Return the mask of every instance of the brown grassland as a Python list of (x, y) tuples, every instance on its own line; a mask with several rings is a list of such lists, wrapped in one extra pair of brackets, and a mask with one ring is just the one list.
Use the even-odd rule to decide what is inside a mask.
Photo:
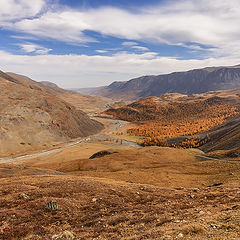
[[(0, 239), (15, 239), (30, 240), (47, 239), (126, 239), (130, 240), (151, 239), (239, 239), (240, 235), (239, 177), (240, 169), (239, 161), (230, 162), (224, 161), (204, 160), (197, 157), (202, 155), (202, 151), (156, 147), (147, 147), (140, 149), (113, 150), (111, 154), (99, 158), (89, 159), (94, 149), (86, 153), (86, 144), (81, 144), (72, 148), (77, 155), (71, 153), (71, 149), (65, 150), (53, 156), (49, 156), (49, 161), (38, 159), (1, 165), (0, 170), (1, 183), (0, 188)], [(46, 204), (51, 201), (57, 202), (58, 210), (51, 210)], [(64, 155), (66, 161), (61, 161)], [(55, 159), (53, 164), (51, 159)]]

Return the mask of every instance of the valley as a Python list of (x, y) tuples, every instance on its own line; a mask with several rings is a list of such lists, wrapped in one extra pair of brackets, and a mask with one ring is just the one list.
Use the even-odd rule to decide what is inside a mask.
[(0, 198), (0, 240), (240, 240), (240, 50), (239, 46), (240, 0), (197, 0), (130, 0), (0, 0)]
[[(221, 149), (227, 149), (227, 145), (231, 148), (238, 147), (237, 139), (239, 119), (239, 89), (227, 90), (223, 91), (209, 92), (202, 94), (187, 95), (177, 94), (165, 94), (160, 97), (151, 97), (143, 98), (130, 104), (119, 107), (110, 108), (104, 113), (119, 119), (130, 121), (136, 125), (128, 129), (127, 132), (130, 135), (143, 137), (139, 142), (142, 146), (163, 146), (189, 148), (194, 147), (201, 147), (206, 151)], [(227, 134), (232, 131), (229, 129), (234, 129), (233, 138), (225, 138), (224, 146), (217, 146), (221, 141), (221, 135)], [(228, 126), (228, 131), (225, 127)]]
[[(216, 91), (194, 94), (167, 93), (159, 97), (152, 96), (132, 101), (128, 99), (121, 101), (104, 97), (84, 95), (61, 89), (49, 83), (41, 84), (21, 75), (1, 73), (1, 123), (0, 190), (0, 239), (19, 239), (23, 240), (52, 239), (204, 239), (238, 239), (240, 235), (239, 216), (240, 212), (239, 197), (240, 156), (239, 151), (239, 89)], [(193, 142), (199, 139), (205, 142)], [(25, 146), (29, 142), (29, 147)]]
[(81, 138), (77, 140), (65, 143), (60, 144), (52, 149), (45, 150), (38, 152), (24, 155), (7, 157), (0, 158), (0, 164), (3, 163), (10, 163), (19, 161), (24, 160), (28, 160), (34, 158), (44, 157), (58, 153), (63, 151), (63, 150), (71, 148), (83, 143), (83, 144), (87, 143), (91, 144), (104, 142), (107, 144), (105, 145), (110, 145), (118, 147), (127, 147), (127, 146), (136, 148), (140, 148), (140, 146), (135, 142), (127, 140), (124, 140), (110, 135), (114, 130), (115, 132), (119, 128), (123, 127), (128, 124), (128, 122), (119, 120), (108, 119), (97, 117), (95, 117), (94, 120), (101, 122), (105, 125), (105, 129), (100, 132), (100, 133), (83, 138)]

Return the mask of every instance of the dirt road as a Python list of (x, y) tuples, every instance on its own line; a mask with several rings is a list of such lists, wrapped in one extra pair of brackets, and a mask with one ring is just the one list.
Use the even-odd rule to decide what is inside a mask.
[(79, 139), (76, 141), (69, 142), (56, 148), (52, 149), (45, 150), (31, 154), (21, 155), (23, 156), (11, 157), (6, 157), (0, 158), (0, 164), (3, 163), (8, 163), (35, 158), (40, 157), (46, 156), (51, 154), (55, 154), (62, 151), (62, 150), (70, 148), (75, 146), (84, 142), (97, 142), (106, 140), (111, 141), (122, 146), (130, 146), (136, 148), (140, 148), (140, 147), (136, 142), (125, 140), (120, 139), (120, 138), (109, 136), (110, 133), (128, 124), (130, 122), (125, 121), (110, 119), (103, 118), (97, 117), (92, 118), (92, 119), (103, 122), (107, 128), (102, 132), (98, 134)]

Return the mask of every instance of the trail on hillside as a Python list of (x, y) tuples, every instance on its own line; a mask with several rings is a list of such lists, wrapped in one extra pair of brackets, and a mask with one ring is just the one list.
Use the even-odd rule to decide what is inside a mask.
[(111, 132), (115, 131), (120, 128), (123, 127), (129, 123), (130, 122), (119, 120), (109, 119), (98, 117), (94, 117), (90, 119), (93, 119), (99, 121), (103, 121), (107, 123), (108, 125), (106, 129), (104, 131), (97, 134), (80, 139), (76, 141), (66, 143), (66, 144), (53, 149), (44, 150), (42, 151), (31, 154), (21, 155), (23, 156), (11, 157), (6, 157), (0, 158), (0, 164), (3, 163), (9, 163), (18, 161), (22, 160), (26, 160), (34, 158), (46, 156), (51, 154), (55, 154), (62, 151), (62, 150), (70, 148), (82, 143), (87, 142), (95, 142), (103, 141), (107, 139), (109, 141), (114, 141), (115, 145), (118, 144), (122, 146), (124, 145), (129, 146), (136, 148), (140, 148), (140, 146), (135, 142), (127, 140), (124, 140), (116, 137), (108, 136)]

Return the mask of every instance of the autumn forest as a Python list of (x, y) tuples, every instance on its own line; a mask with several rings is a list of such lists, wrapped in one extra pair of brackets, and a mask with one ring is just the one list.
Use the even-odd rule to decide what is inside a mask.
[(112, 108), (106, 111), (106, 113), (119, 119), (133, 122), (137, 124), (136, 127), (128, 129), (128, 134), (138, 136), (144, 137), (141, 143), (144, 146), (153, 146), (151, 145), (178, 147), (186, 148), (193, 147), (198, 147), (204, 144), (210, 140), (210, 138), (206, 132), (208, 130), (223, 123), (228, 118), (237, 114), (238, 110), (235, 106), (229, 103), (222, 98), (218, 97), (213, 97), (200, 99), (189, 101), (184, 101), (184, 98), (173, 101), (163, 101), (162, 98), (152, 97), (147, 97), (128, 105), (118, 108)]

